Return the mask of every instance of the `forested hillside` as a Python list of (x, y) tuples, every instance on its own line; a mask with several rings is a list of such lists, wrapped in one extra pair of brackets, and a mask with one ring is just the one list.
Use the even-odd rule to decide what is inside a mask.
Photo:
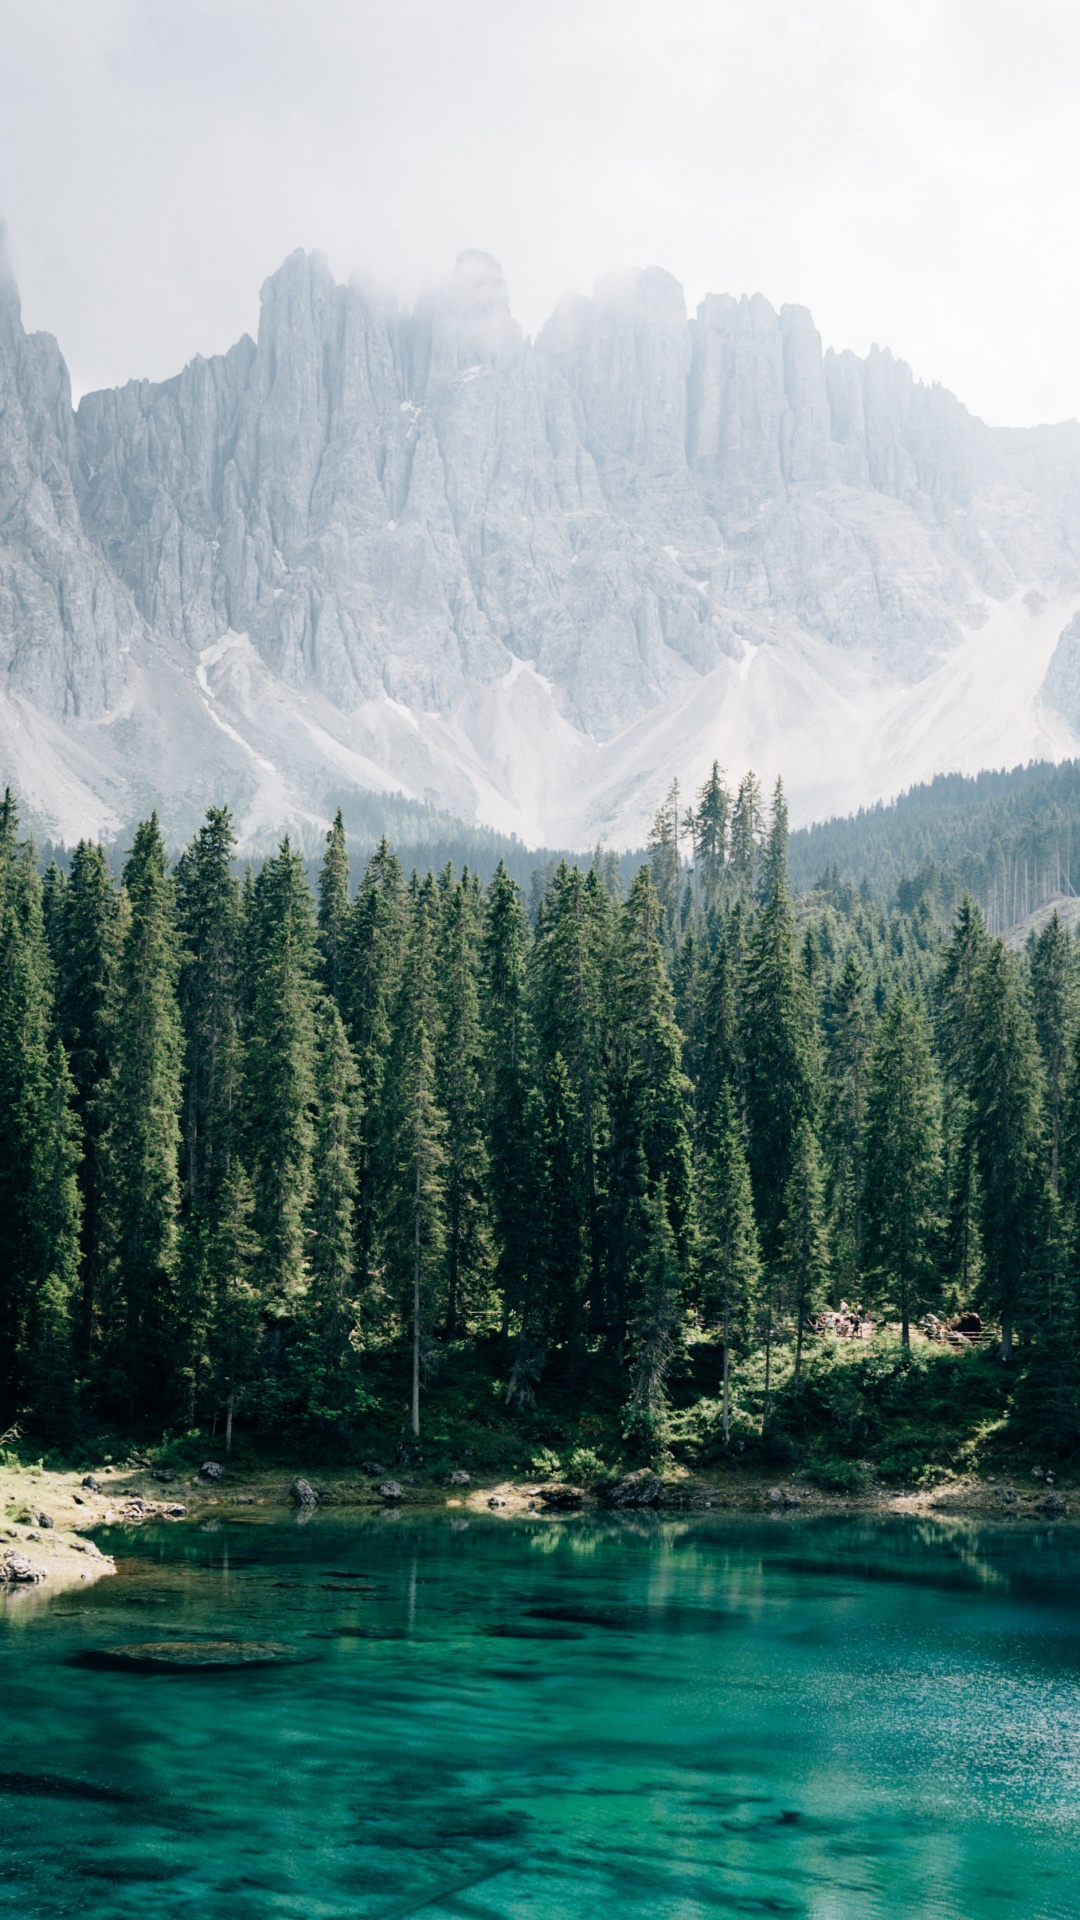
[[(927, 904), (889, 911), (841, 882), (792, 902), (784, 795), (778, 785), (767, 819), (752, 775), (732, 798), (715, 771), (685, 816), (674, 789), (627, 891), (613, 857), (553, 867), (528, 901), (501, 863), (485, 888), (469, 870), (406, 874), (386, 843), (351, 877), (341, 816), (329, 834), (315, 897), (288, 841), (256, 874), (235, 878), (230, 815), (215, 809), (170, 872), (156, 817), (138, 827), (118, 885), (94, 844), (42, 873), (8, 795), (0, 815), (0, 1420), (62, 1447), (91, 1429), (148, 1437), (218, 1432), (225, 1443), (322, 1446), (347, 1457), (371, 1435), (438, 1446), (449, 1416), (521, 1447), (576, 1440), (577, 1471), (668, 1453), (690, 1460), (733, 1449), (820, 1450), (910, 1478), (955, 1453), (956, 1431), (1069, 1453), (1080, 1444), (1080, 1053), (1077, 950), (1056, 919), (1018, 961), (965, 900), (945, 932)], [(922, 1321), (977, 1310), (995, 1336), (970, 1352), (924, 1340)], [(821, 1318), (844, 1301), (878, 1334), (845, 1342)]]
[(811, 888), (823, 874), (867, 885), (877, 898), (909, 907), (924, 896), (945, 915), (953, 911), (967, 891), (980, 907), (992, 933), (1007, 931), (1055, 895), (1073, 896), (1080, 888), (1080, 761), (1045, 762), (967, 777), (950, 773), (913, 788), (896, 800), (803, 829), (791, 836), (792, 884), (799, 890)]

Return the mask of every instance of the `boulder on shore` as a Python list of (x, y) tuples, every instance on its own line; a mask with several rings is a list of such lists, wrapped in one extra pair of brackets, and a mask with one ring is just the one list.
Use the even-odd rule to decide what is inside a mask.
[(39, 1584), (47, 1578), (46, 1570), (33, 1564), (28, 1557), (14, 1549), (9, 1549), (0, 1560), (0, 1584)]
[(542, 1488), (540, 1494), (541, 1503), (545, 1508), (560, 1511), (569, 1511), (578, 1509), (583, 1505), (584, 1495), (581, 1489), (565, 1484), (560, 1484)]
[(297, 1506), (304, 1507), (316, 1507), (319, 1502), (319, 1496), (315, 1490), (305, 1478), (298, 1476), (293, 1482), (290, 1489), (290, 1497)]
[(394, 1480), (387, 1480), (380, 1485), (377, 1490), (383, 1501), (392, 1502), (400, 1501), (403, 1497), (404, 1491), (400, 1483)]
[(610, 1486), (602, 1490), (599, 1497), (604, 1505), (614, 1508), (654, 1507), (662, 1503), (664, 1493), (663, 1482), (648, 1469), (642, 1469), (625, 1476)]

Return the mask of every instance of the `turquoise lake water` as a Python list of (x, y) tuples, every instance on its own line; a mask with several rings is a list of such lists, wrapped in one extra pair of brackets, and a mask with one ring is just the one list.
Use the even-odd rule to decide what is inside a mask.
[[(339, 1517), (324, 1511), (304, 1525), (245, 1520), (100, 1535), (121, 1575), (82, 1592), (0, 1605), (0, 1915), (217, 1920), (385, 1920), (415, 1914), (494, 1920), (695, 1920), (728, 1915), (884, 1916), (939, 1920), (1080, 1916), (1080, 1530), (948, 1526), (897, 1519), (593, 1518)], [(136, 1641), (228, 1636), (287, 1641), (308, 1663), (250, 1672), (170, 1675), (88, 1670), (71, 1663), (82, 1651)]]

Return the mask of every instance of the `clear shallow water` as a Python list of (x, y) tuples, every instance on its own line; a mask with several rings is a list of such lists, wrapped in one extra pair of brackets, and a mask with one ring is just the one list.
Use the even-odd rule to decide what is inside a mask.
[[(305, 1525), (246, 1522), (99, 1536), (121, 1560), (121, 1575), (86, 1592), (0, 1606), (0, 1915), (220, 1920), (397, 1920), (398, 1915), (683, 1920), (734, 1914), (979, 1920), (1080, 1915), (1080, 1530), (949, 1530), (896, 1520), (544, 1520), (340, 1518), (324, 1512)], [(83, 1670), (69, 1663), (83, 1649), (144, 1640), (226, 1636), (283, 1639), (314, 1658), (310, 1664), (231, 1674), (152, 1675)]]

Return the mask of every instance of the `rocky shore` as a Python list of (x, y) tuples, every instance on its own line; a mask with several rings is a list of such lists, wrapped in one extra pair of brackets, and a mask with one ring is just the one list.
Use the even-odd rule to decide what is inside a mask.
[(1000, 1522), (1061, 1522), (1080, 1515), (1080, 1497), (1070, 1485), (1059, 1488), (1046, 1473), (956, 1477), (931, 1489), (908, 1491), (876, 1486), (859, 1493), (834, 1493), (810, 1485), (796, 1473), (779, 1477), (752, 1468), (716, 1475), (641, 1471), (597, 1488), (560, 1482), (495, 1479), (459, 1469), (444, 1477), (396, 1467), (392, 1473), (369, 1461), (359, 1469), (306, 1470), (295, 1475), (279, 1468), (227, 1468), (209, 1460), (197, 1471), (173, 1472), (142, 1464), (106, 1465), (89, 1474), (24, 1467), (0, 1468), (0, 1595), (50, 1594), (115, 1572), (117, 1563), (89, 1538), (97, 1529), (119, 1525), (134, 1527), (151, 1522), (201, 1523), (238, 1513), (271, 1520), (290, 1512), (302, 1523), (322, 1511), (458, 1510), (504, 1518), (595, 1511), (758, 1513), (779, 1518), (856, 1512), (975, 1518)]

